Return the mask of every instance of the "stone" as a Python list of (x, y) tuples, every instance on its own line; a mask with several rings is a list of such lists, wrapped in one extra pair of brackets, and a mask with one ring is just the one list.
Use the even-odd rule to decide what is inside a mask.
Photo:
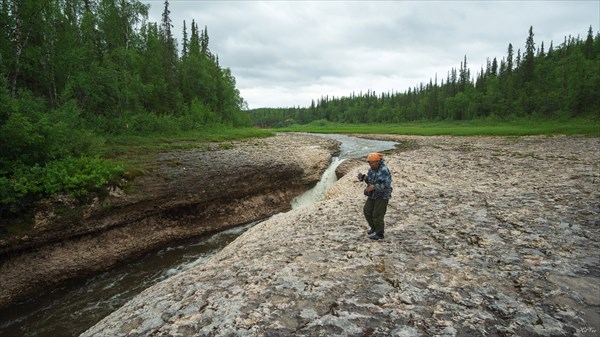
[(378, 135), (387, 140), (397, 140), (416, 144), (411, 150), (391, 152), (386, 157), (394, 178), (394, 194), (388, 209), (385, 241), (373, 242), (366, 237), (362, 208), (364, 197), (356, 182), (356, 174), (367, 166), (351, 166), (327, 193), (327, 199), (312, 206), (281, 213), (254, 226), (202, 265), (181, 273), (151, 287), (85, 332), (82, 336), (176, 336), (182, 334), (200, 336), (383, 336), (588, 336), (600, 330), (597, 286), (600, 282), (600, 227), (600, 175), (598, 171), (600, 139), (581, 137), (420, 137)]
[(37, 291), (51, 287), (72, 278), (108, 269), (117, 264), (179, 240), (210, 233), (258, 220), (289, 209), (291, 199), (316, 184), (340, 145), (335, 141), (321, 137), (301, 134), (279, 134), (274, 137), (236, 142), (225, 148), (215, 147), (208, 151), (201, 151), (197, 148), (184, 150), (172, 150), (144, 160), (147, 173), (123, 184), (127, 189), (111, 188), (103, 199), (91, 196), (89, 204), (77, 204), (74, 199), (63, 196), (40, 202), (36, 212), (35, 227), (0, 241), (0, 307), (4, 307)]

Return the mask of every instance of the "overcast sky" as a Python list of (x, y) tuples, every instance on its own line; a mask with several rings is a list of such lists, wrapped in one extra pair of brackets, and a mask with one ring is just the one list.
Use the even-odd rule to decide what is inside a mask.
[[(508, 44), (512, 43), (516, 55), (517, 48), (524, 52), (529, 27), (533, 26), (536, 49), (543, 41), (546, 52), (552, 40), (556, 47), (569, 35), (585, 39), (590, 25), (596, 35), (600, 24), (600, 0), (572, 1), (225, 1), (169, 0), (174, 35), (180, 46), (184, 19), (189, 31), (192, 19), (202, 28), (207, 25), (209, 38), (209, 49), (218, 56), (221, 66), (230, 68), (237, 81), (237, 86), (250, 108), (305, 106), (325, 95), (340, 97), (369, 90), (380, 92), (403, 92), (438, 76), (438, 83), (446, 79), (448, 71), (454, 68), (458, 69), (465, 56), (473, 77), (494, 56), (499, 61), (507, 55)], [(150, 21), (160, 22), (165, 0), (141, 1), (150, 5)]]

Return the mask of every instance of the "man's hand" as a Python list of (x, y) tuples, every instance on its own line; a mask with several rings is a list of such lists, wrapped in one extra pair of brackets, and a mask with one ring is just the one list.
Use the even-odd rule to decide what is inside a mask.
[(374, 191), (375, 190), (375, 186), (373, 185), (368, 185), (367, 187), (367, 191), (370, 192)]

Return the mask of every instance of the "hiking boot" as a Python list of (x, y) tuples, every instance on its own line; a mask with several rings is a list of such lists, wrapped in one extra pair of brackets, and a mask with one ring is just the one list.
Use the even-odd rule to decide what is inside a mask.
[(371, 235), (375, 233), (375, 230), (372, 228), (371, 228), (367, 231), (367, 235)]
[(385, 236), (377, 234), (373, 234), (368, 237), (372, 240), (383, 240)]

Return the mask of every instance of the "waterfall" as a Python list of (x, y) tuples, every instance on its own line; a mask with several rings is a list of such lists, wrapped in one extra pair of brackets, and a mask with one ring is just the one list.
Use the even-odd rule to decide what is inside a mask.
[(326, 192), (337, 180), (335, 172), (336, 168), (345, 160), (338, 157), (333, 157), (330, 165), (322, 175), (320, 181), (311, 189), (307, 191), (303, 194), (293, 199), (291, 203), (292, 209), (302, 208), (303, 207), (312, 204), (321, 200), (325, 197)]

